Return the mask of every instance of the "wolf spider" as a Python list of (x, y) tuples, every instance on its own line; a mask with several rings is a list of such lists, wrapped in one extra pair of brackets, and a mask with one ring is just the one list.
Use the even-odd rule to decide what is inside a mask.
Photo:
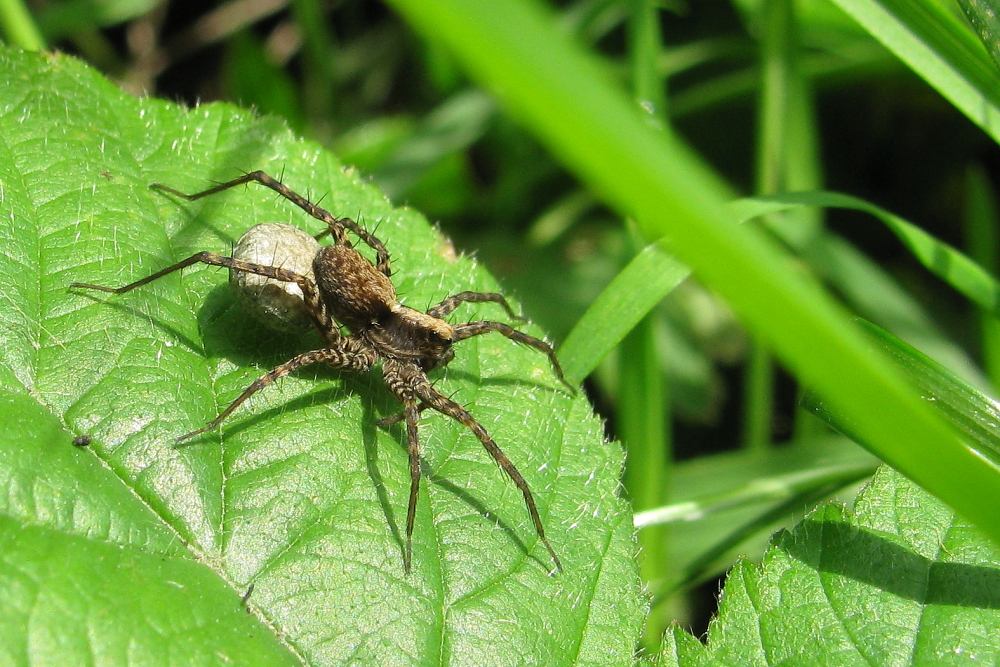
[[(215, 428), (254, 393), (302, 367), (321, 362), (338, 369), (367, 372), (380, 360), (387, 389), (403, 404), (403, 413), (379, 421), (383, 426), (405, 420), (410, 477), (410, 489), (406, 525), (404, 570), (411, 572), (412, 538), (421, 470), (418, 431), (419, 414), (430, 407), (468, 427), (521, 492), (537, 534), (559, 572), (563, 566), (546, 537), (532, 492), (521, 473), (477, 420), (463, 407), (434, 388), (426, 372), (447, 365), (454, 357), (453, 343), (493, 331), (547, 354), (558, 378), (572, 390), (565, 378), (551, 345), (501, 322), (477, 321), (453, 325), (442, 319), (464, 302), (499, 304), (512, 318), (519, 319), (501, 294), (464, 291), (449, 297), (423, 313), (398, 303), (390, 275), (390, 258), (383, 243), (349, 218), (337, 218), (259, 170), (190, 196), (159, 183), (150, 187), (191, 201), (254, 181), (275, 191), (329, 227), (319, 236), (332, 235), (333, 244), (321, 247), (312, 262), (315, 280), (283, 268), (256, 264), (204, 251), (119, 289), (83, 283), (72, 283), (71, 287), (121, 294), (197, 263), (225, 267), (299, 285), (309, 317), (325, 343), (324, 348), (299, 354), (260, 377), (206, 426), (176, 438), (180, 442)], [(353, 248), (346, 232), (350, 231), (376, 252), (375, 265)], [(341, 334), (338, 323), (351, 331), (347, 337)]]

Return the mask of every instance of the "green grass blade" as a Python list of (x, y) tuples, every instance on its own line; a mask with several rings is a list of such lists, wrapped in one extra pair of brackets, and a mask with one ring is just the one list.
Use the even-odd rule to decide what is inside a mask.
[(820, 487), (845, 486), (873, 475), (877, 466), (877, 461), (867, 461), (826, 465), (773, 476), (755, 479), (743, 486), (726, 492), (697, 498), (636, 513), (634, 520), (636, 527), (641, 529), (650, 526), (698, 520), (716, 513), (789, 499)]
[(885, 224), (927, 269), (949, 284), (985, 311), (1000, 316), (1000, 284), (986, 271), (970, 258), (951, 246), (938, 240), (910, 222), (875, 205), (853, 196), (830, 192), (810, 192), (806, 193), (790, 193), (736, 201), (731, 204), (733, 210), (742, 221), (768, 213), (804, 206), (815, 206), (852, 209), (869, 213)]
[(153, 10), (158, 5), (157, 0), (62, 0), (58, 2), (47, 3), (37, 7), (37, 21), (40, 31), (52, 41), (123, 23), (139, 17)]
[(935, 0), (833, 0), (836, 4), (853, 18), (992, 138), (1000, 142), (1000, 75), (983, 47), (965, 24)]
[[(560, 356), (568, 376), (580, 381), (587, 376), (641, 318), (690, 274), (690, 269), (654, 246), (650, 246), (637, 256), (608, 286), (594, 302), (573, 329), (560, 349)], [(731, 202), (730, 206), (739, 220), (746, 221), (758, 216), (805, 206), (847, 208), (867, 212), (886, 223), (929, 269), (990, 313), (997, 312), (1000, 287), (990, 275), (969, 258), (950, 246), (933, 238), (909, 222), (866, 201), (847, 195), (829, 192), (789, 193), (762, 198), (748, 198)]]
[[(969, 169), (966, 176), (965, 206), (964, 219), (966, 246), (972, 258), (992, 276), (996, 276), (1000, 267), (1000, 252), (1000, 218), (997, 201), (989, 177), (983, 168), (977, 166)], [(995, 391), (1000, 390), (1000, 319), (992, 312), (979, 312), (981, 358), (983, 367)]]
[(0, 0), (0, 27), (2, 27), (4, 37), (12, 44), (26, 50), (40, 51), (46, 48), (45, 42), (32, 17), (31, 13), (21, 0)]
[(559, 358), (567, 377), (574, 383), (581, 381), (589, 375), (612, 349), (617, 346), (645, 315), (671, 291), (691, 274), (690, 269), (663, 251), (656, 245), (651, 245), (641, 251), (614, 279), (595, 300), (573, 328), (559, 350)]
[(725, 297), (757, 334), (765, 338), (790, 369), (851, 417), (879, 455), (952, 504), (1000, 542), (1000, 506), (981, 499), (1000, 496), (1000, 475), (995, 467), (969, 448), (956, 433), (922, 403), (918, 396), (849, 323), (844, 313), (815, 283), (802, 276), (789, 257), (761, 232), (734, 224), (723, 205), (725, 186), (681, 142), (648, 128), (622, 93), (607, 82), (596, 63), (556, 29), (553, 19), (538, 4), (512, 0), (393, 0), (392, 4), (427, 35), (448, 45), (476, 77), (490, 87), (563, 161), (620, 212), (634, 217), (646, 238), (668, 237), (673, 252), (698, 270), (699, 277)]
[[(620, 381), (616, 409), (621, 438), (627, 453), (623, 480), (634, 510), (654, 507), (666, 500), (672, 449), (669, 435), (670, 419), (669, 396), (656, 339), (656, 317), (648, 314), (629, 333), (619, 346), (618, 364)], [(657, 68), (662, 48), (660, 30), (660, 9), (653, 0), (631, 0), (628, 30), (633, 99), (654, 127), (667, 132), (664, 83)], [(646, 585), (666, 578), (671, 566), (666, 556), (667, 536), (664, 527), (656, 527), (639, 536), (640, 556), (640, 573)], [(671, 619), (653, 613), (647, 618), (644, 645), (658, 648), (660, 636)], [(630, 252), (641, 251), (643, 246), (640, 236), (630, 224)]]
[[(926, 355), (870, 322), (858, 319), (873, 339), (894, 361), (901, 370), (920, 391), (925, 400), (930, 401), (950, 423), (972, 443), (981, 454), (1000, 466), (1000, 405), (995, 401)], [(810, 392), (804, 398), (805, 406), (833, 427), (852, 438), (860, 438), (847, 417)]]
[(975, 30), (981, 41), (993, 60), (994, 64), (1000, 66), (1000, 4), (995, 0), (958, 0), (959, 4)]

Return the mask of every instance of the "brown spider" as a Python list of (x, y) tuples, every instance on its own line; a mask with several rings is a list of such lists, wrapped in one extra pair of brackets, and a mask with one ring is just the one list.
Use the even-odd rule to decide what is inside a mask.
[[(419, 412), (432, 408), (467, 426), (522, 493), (537, 534), (560, 572), (563, 566), (546, 538), (534, 498), (524, 477), (478, 421), (465, 408), (437, 391), (426, 376), (428, 371), (448, 364), (454, 357), (453, 343), (493, 331), (547, 354), (559, 379), (571, 389), (550, 344), (497, 321), (476, 321), (454, 326), (442, 319), (463, 302), (491, 302), (499, 304), (513, 319), (518, 319), (503, 296), (495, 293), (462, 292), (447, 298), (424, 313), (398, 303), (390, 275), (390, 258), (383, 243), (350, 219), (335, 217), (260, 170), (190, 196), (158, 183), (151, 187), (192, 201), (253, 180), (273, 190), (327, 225), (335, 243), (321, 248), (313, 260), (314, 279), (282, 268), (252, 263), (204, 251), (119, 289), (76, 282), (70, 286), (121, 294), (196, 263), (225, 267), (299, 285), (307, 311), (324, 342), (325, 348), (302, 353), (260, 377), (207, 426), (176, 438), (179, 442), (215, 428), (251, 395), (303, 366), (323, 362), (335, 368), (360, 372), (368, 371), (381, 359), (383, 377), (390, 392), (403, 404), (404, 413), (380, 420), (380, 426), (406, 421), (410, 479), (404, 567), (408, 574), (411, 567), (412, 537), (421, 469), (418, 433)], [(376, 252), (375, 265), (353, 248), (346, 232), (351, 231)], [(342, 336), (337, 323), (349, 329), (350, 336)]]

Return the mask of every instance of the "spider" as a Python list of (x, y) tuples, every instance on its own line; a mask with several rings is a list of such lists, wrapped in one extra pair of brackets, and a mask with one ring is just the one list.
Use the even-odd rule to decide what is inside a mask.
[[(311, 364), (325, 363), (337, 369), (366, 373), (380, 360), (386, 388), (403, 404), (403, 413), (379, 420), (381, 427), (405, 420), (410, 478), (410, 489), (407, 512), (404, 564), (405, 573), (411, 572), (413, 530), (421, 471), (418, 426), (420, 413), (430, 407), (467, 427), (521, 492), (538, 537), (547, 550), (557, 570), (562, 571), (561, 562), (547, 539), (531, 490), (521, 473), (479, 422), (464, 407), (437, 391), (428, 378), (427, 371), (447, 365), (454, 357), (453, 343), (495, 331), (518, 343), (526, 344), (547, 355), (559, 380), (571, 390), (551, 345), (501, 322), (477, 321), (454, 325), (443, 319), (463, 303), (495, 302), (513, 318), (519, 320), (502, 294), (466, 291), (450, 296), (423, 313), (398, 303), (392, 281), (389, 255), (383, 243), (350, 218), (337, 218), (262, 171), (256, 171), (190, 196), (160, 183), (150, 187), (192, 201), (253, 181), (273, 190), (328, 226), (317, 238), (330, 234), (334, 243), (320, 248), (312, 261), (314, 279), (283, 268), (258, 264), (204, 251), (123, 287), (114, 288), (84, 283), (71, 283), (71, 287), (122, 294), (196, 263), (220, 266), (299, 285), (307, 312), (326, 347), (305, 352), (276, 367), (253, 382), (226, 409), (204, 427), (176, 438), (178, 443), (215, 428), (253, 394), (294, 371)], [(374, 264), (353, 248), (346, 232), (350, 231), (376, 252)], [(343, 336), (337, 323), (349, 329), (350, 335)]]

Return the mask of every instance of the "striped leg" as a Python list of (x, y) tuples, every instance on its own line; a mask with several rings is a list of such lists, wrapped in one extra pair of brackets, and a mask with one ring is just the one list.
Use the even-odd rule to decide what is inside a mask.
[(152, 184), (152, 188), (192, 201), (220, 192), (238, 185), (254, 181), (273, 190), (305, 211), (311, 216), (327, 224), (337, 244), (342, 245), (350, 245), (344, 228), (356, 234), (361, 240), (377, 252), (377, 269), (387, 276), (391, 275), (391, 268), (389, 254), (383, 243), (376, 237), (368, 232), (354, 221), (348, 218), (337, 218), (326, 210), (312, 203), (263, 171), (255, 171), (201, 192), (189, 195), (161, 184)]
[(178, 443), (216, 428), (223, 421), (237, 408), (255, 393), (302, 367), (316, 363), (326, 363), (336, 368), (355, 371), (368, 371), (375, 362), (377, 357), (374, 352), (364, 344), (350, 338), (344, 338), (337, 341), (334, 347), (312, 351), (301, 354), (278, 366), (256, 380), (220, 414), (204, 427), (181, 436), (176, 439)]
[(199, 263), (239, 270), (285, 282), (295, 282), (301, 289), (306, 307), (313, 319), (315, 325), (328, 345), (340, 337), (339, 330), (326, 311), (315, 284), (310, 278), (285, 269), (246, 262), (217, 254), (213, 252), (203, 251), (140, 280), (118, 288), (114, 288), (84, 283), (71, 283), (70, 287), (96, 290), (116, 294), (122, 294), (152, 282), (171, 273)]
[(404, 563), (405, 572), (409, 574), (411, 570), (412, 556), (412, 536), (414, 528), (417, 500), (421, 473), (419, 439), (418, 434), (419, 412), (416, 402), (413, 398), (405, 398), (404, 403), (404, 412), (407, 428), (407, 450), (409, 462), (410, 480), (410, 491), (408, 503), (406, 526), (406, 539)]
[[(537, 535), (549, 553), (557, 569), (562, 572), (562, 564), (547, 539), (533, 496), (527, 483), (518, 469), (494, 441), (485, 428), (460, 405), (437, 391), (420, 368), (413, 364), (388, 359), (383, 362), (383, 372), (387, 385), (392, 393), (404, 403), (408, 434), (408, 449), (411, 453), (411, 492), (408, 512), (407, 543), (408, 555), (412, 532), (411, 520), (415, 513), (417, 482), (414, 477), (413, 456), (418, 455), (416, 426), (419, 415), (416, 400), (418, 398), (432, 408), (454, 419), (468, 428), (473, 432), (501, 469), (505, 472), (522, 494)], [(419, 475), (419, 458), (416, 463)]]
[(554, 350), (549, 344), (542, 340), (519, 331), (503, 323), (488, 321), (478, 321), (454, 326), (455, 342), (476, 336), (495, 331), (516, 342), (528, 345), (546, 354), (550, 361), (557, 376), (571, 391), (576, 391), (565, 378)]
[(500, 304), (510, 317), (515, 320), (524, 321), (524, 318), (515, 314), (503, 295), (496, 293), (485, 293), (466, 291), (454, 295), (447, 298), (427, 311), (427, 314), (437, 318), (443, 318), (455, 310), (460, 303), (465, 302), (479, 303), (486, 302), (492, 302)]

